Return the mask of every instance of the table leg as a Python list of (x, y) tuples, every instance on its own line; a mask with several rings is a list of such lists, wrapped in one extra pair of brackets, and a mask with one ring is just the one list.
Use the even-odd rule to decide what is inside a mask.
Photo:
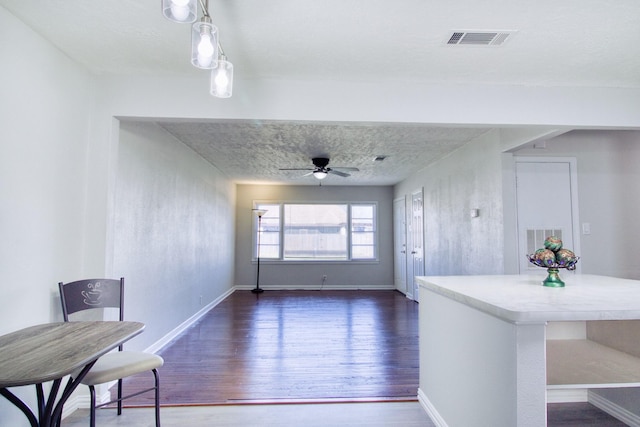
[(5, 388), (0, 389), (0, 394), (2, 395), (12, 403), (25, 414), (29, 421), (32, 427), (38, 427), (39, 425), (38, 421), (35, 416), (32, 412), (30, 408), (16, 396)]
[(61, 395), (57, 405), (53, 409), (51, 413), (51, 421), (50, 426), (54, 427), (59, 425), (61, 418), (63, 407), (67, 400), (73, 392), (78, 386), (86, 375), (96, 362), (95, 360), (84, 367), (80, 372), (75, 379), (69, 378), (68, 382)]
[(75, 379), (70, 377), (61, 395), (56, 404), (56, 400), (62, 379), (57, 379), (53, 381), (48, 398), (45, 403), (43, 386), (42, 383), (36, 384), (36, 389), (38, 404), (38, 418), (34, 413), (24, 402), (6, 388), (0, 388), (0, 394), (22, 411), (28, 419), (32, 427), (52, 427), (59, 426), (63, 407), (70, 395), (78, 386), (95, 362), (95, 360), (84, 367)]

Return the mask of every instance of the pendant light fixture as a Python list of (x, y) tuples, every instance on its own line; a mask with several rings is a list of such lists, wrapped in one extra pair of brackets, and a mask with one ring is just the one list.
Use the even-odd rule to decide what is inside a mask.
[(162, 0), (162, 11), (165, 18), (178, 23), (190, 23), (195, 22), (197, 15), (197, 0)]
[[(181, 23), (192, 23), (191, 64), (198, 68), (212, 70), (210, 80), (210, 93), (214, 96), (221, 98), (228, 98), (232, 96), (233, 82), (233, 64), (227, 60), (218, 38), (218, 29), (212, 22), (209, 13), (208, 0), (162, 0), (163, 15), (171, 21)], [(197, 15), (197, 1), (201, 6), (203, 17), (196, 23)]]
[(228, 98), (232, 96), (233, 82), (233, 64), (227, 60), (221, 48), (221, 53), (217, 62), (218, 66), (211, 71), (210, 90), (211, 95), (221, 98)]
[(194, 23), (192, 27), (192, 47), (191, 62), (195, 67), (203, 69), (212, 69), (217, 66), (218, 58), (218, 35), (217, 28), (211, 23), (211, 19), (205, 10), (205, 15), (201, 18), (199, 22)]

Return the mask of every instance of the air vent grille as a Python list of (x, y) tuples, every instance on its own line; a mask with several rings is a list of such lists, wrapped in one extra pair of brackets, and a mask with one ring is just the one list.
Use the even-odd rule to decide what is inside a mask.
[(454, 31), (450, 36), (446, 44), (451, 45), (463, 45), (486, 46), (500, 46), (506, 42), (514, 32), (512, 31)]

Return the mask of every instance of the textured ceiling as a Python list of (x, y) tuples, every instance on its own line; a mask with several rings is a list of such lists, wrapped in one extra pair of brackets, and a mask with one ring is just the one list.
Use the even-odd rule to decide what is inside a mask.
[[(230, 177), (239, 182), (260, 182), (298, 184), (319, 184), (313, 176), (303, 176), (306, 171), (282, 171), (278, 169), (303, 168), (313, 169), (311, 158), (316, 157), (330, 157), (330, 168), (353, 167), (360, 169), (347, 178), (331, 175), (322, 181), (323, 185), (392, 185), (399, 182), (412, 173), (442, 157), (488, 131), (489, 129), (437, 127), (420, 124), (348, 123), (294, 122), (264, 121), (216, 121), (204, 123), (182, 123), (160, 122), (160, 126), (190, 147)], [(385, 156), (384, 161), (373, 161), (376, 156)]]
[[(364, 81), (386, 84), (397, 82), (500, 84), (538, 86), (640, 87), (640, 0), (486, 0), (429, 1), (419, 0), (270, 0), (210, 0), (209, 7), (214, 24), (218, 25), (224, 50), (234, 66), (237, 83), (245, 79)], [(277, 181), (291, 183), (315, 183), (310, 177), (298, 180), (297, 172), (280, 172), (279, 168), (308, 166), (312, 156), (325, 155), (332, 159), (330, 166), (349, 166), (361, 169), (348, 178), (330, 177), (322, 184), (394, 184), (411, 172), (448, 153), (489, 129), (432, 127), (417, 124), (214, 121), (207, 123), (188, 123), (163, 119), (162, 126), (233, 178), (242, 181)], [(196, 76), (201, 72), (189, 64), (190, 26), (171, 23), (161, 16), (161, 0), (88, 1), (84, 0), (0, 0), (3, 6), (77, 62), (97, 74)], [(454, 30), (494, 30), (514, 32), (507, 42), (498, 47), (446, 45), (450, 35)], [(389, 155), (385, 162), (372, 162), (373, 156)]]

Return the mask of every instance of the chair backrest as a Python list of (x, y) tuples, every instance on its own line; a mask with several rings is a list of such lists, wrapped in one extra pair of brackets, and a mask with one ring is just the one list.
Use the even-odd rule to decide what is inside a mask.
[(59, 282), (59, 286), (63, 315), (65, 322), (69, 320), (69, 315), (84, 310), (100, 308), (117, 308), (119, 312), (119, 319), (121, 322), (124, 318), (123, 310), (124, 300), (124, 278), (118, 279), (96, 279), (82, 280), (66, 283)]

